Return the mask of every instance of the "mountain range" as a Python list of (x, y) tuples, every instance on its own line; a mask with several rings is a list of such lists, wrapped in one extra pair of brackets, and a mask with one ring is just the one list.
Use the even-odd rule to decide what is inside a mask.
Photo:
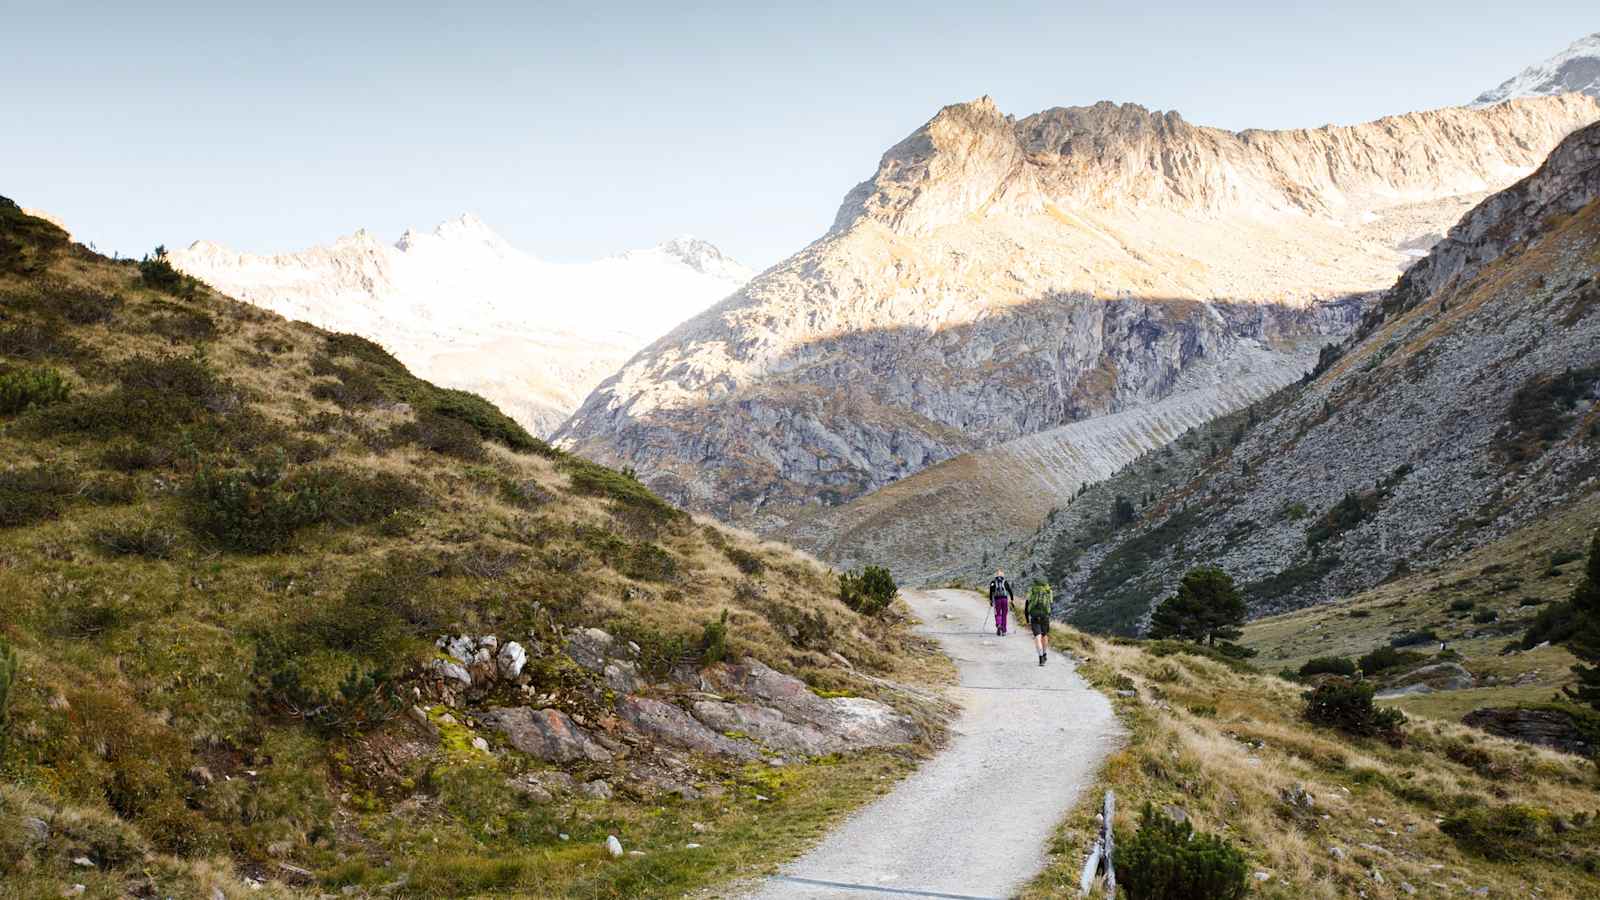
[(592, 388), (647, 343), (734, 290), (750, 277), (750, 272), (707, 242), (687, 236), (588, 263), (564, 264), (540, 260), (513, 247), (475, 216), (463, 215), (428, 231), (408, 230), (392, 245), (363, 230), (325, 245), (294, 253), (263, 255), (238, 252), (204, 240), (170, 254), (172, 265), (230, 294), (277, 313), (332, 330), (357, 333), (382, 343), (422, 377), (488, 397), (536, 434), (550, 434)]
[[(1256, 615), (1349, 596), (1414, 571), (1431, 571), (1471, 551), (1600, 495), (1600, 127), (1599, 122), (1570, 135), (1537, 172), (1477, 206), (1371, 306), (1358, 332), (1322, 360), (1316, 379), (1285, 389), (1227, 420), (1192, 432), (1160, 452), (1148, 454), (1055, 512), (1034, 537), (995, 557), (1025, 578), (1044, 577), (1060, 587), (1064, 612), (1088, 626), (1130, 631), (1189, 566), (1219, 564), (1239, 579)], [(968, 554), (963, 573), (975, 577), (992, 563)]]
[[(1348, 334), (1362, 314), (1359, 297), (1384, 288), (1479, 200), (1527, 174), (1570, 131), (1600, 117), (1600, 103), (1579, 94), (1393, 116), (1363, 125), (1274, 131), (1225, 132), (1131, 104), (1057, 108), (1016, 120), (986, 98), (945, 108), (884, 154), (874, 175), (847, 193), (829, 233), (645, 350), (600, 386), (556, 436), (563, 445), (608, 464), (627, 466), (674, 501), (767, 531), (778, 531), (951, 458), (1098, 417), (1131, 412), (1197, 390), (1210, 415), (1248, 399), (1243, 393), (1219, 407), (1215, 390), (1246, 356), (1257, 370), (1280, 365), (1279, 384), (1304, 374), (1317, 345)], [(1131, 460), (1159, 437), (1145, 435), (1100, 458), (1096, 472)], [(1083, 480), (1052, 473), (1026, 486), (1052, 495)], [(992, 514), (963, 503), (941, 523), (948, 529)], [(866, 521), (845, 509), (834, 521)]]

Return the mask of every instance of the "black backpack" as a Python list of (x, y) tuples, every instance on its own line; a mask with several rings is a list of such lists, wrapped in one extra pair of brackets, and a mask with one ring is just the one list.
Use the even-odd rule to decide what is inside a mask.
[(1002, 577), (997, 576), (990, 581), (989, 588), (989, 598), (992, 601), (1001, 596), (1011, 600), (1011, 593), (1008, 582)]

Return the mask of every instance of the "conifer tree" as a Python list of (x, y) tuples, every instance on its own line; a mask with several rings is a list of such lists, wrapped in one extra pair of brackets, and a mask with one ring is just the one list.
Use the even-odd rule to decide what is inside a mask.
[(1568, 648), (1581, 662), (1572, 667), (1578, 679), (1576, 684), (1566, 689), (1567, 695), (1600, 711), (1600, 530), (1591, 541), (1585, 579), (1576, 587), (1571, 602), (1576, 622), (1576, 630), (1568, 642)]

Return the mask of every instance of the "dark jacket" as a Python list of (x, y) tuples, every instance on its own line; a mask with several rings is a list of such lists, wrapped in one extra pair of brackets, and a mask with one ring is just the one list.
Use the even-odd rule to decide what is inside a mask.
[(998, 576), (991, 580), (988, 589), (990, 602), (993, 602), (1002, 596), (1008, 600), (1014, 596), (1013, 592), (1009, 583), (1004, 577)]

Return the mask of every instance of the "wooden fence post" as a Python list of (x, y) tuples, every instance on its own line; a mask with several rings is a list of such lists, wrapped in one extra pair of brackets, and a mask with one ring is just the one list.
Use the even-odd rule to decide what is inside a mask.
[(1085, 896), (1089, 894), (1097, 872), (1104, 870), (1105, 897), (1114, 897), (1116, 889), (1115, 873), (1113, 860), (1114, 848), (1114, 835), (1113, 820), (1115, 808), (1114, 792), (1107, 790), (1103, 804), (1101, 833), (1092, 846), (1080, 877), (1080, 894)]

